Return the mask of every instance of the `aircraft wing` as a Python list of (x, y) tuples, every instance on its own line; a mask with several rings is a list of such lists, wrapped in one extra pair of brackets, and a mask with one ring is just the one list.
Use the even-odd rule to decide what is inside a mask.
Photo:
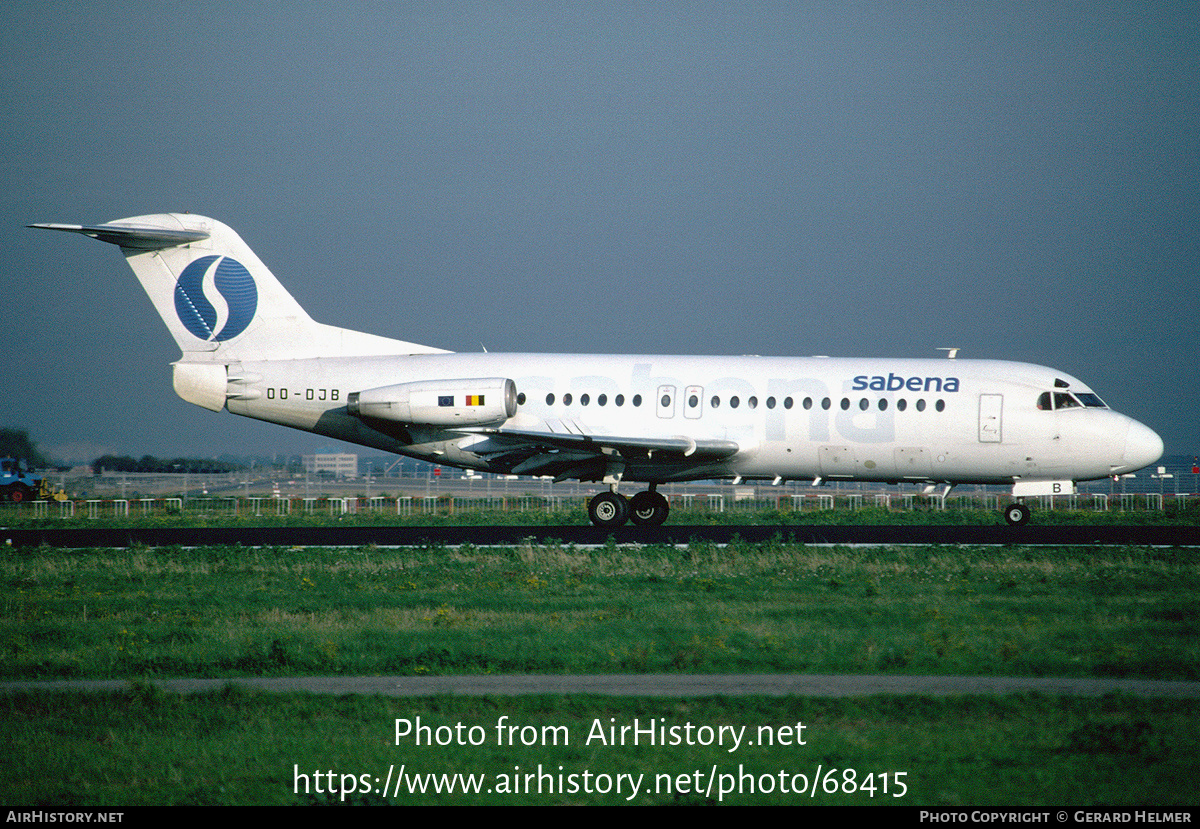
[(652, 465), (657, 463), (674, 466), (685, 464), (702, 466), (718, 462), (736, 453), (740, 446), (734, 441), (715, 439), (697, 439), (685, 436), (669, 437), (638, 437), (502, 429), (494, 431), (479, 430), (487, 442), (472, 446), (471, 451), (498, 459), (504, 458), (511, 462), (511, 473), (533, 475), (552, 474), (562, 479), (577, 477), (594, 469), (598, 463), (616, 459)]

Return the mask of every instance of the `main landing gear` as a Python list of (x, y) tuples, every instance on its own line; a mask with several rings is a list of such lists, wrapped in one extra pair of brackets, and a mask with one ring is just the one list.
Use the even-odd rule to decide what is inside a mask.
[(590, 500), (588, 507), (589, 518), (594, 525), (605, 528), (621, 526), (628, 520), (637, 525), (646, 526), (659, 526), (665, 521), (669, 512), (669, 505), (666, 498), (657, 492), (653, 484), (649, 490), (641, 492), (629, 499), (612, 490), (599, 493)]

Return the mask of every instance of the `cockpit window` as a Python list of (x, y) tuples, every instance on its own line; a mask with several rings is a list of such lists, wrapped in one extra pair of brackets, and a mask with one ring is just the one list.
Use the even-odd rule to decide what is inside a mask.
[(1074, 395), (1064, 392), (1044, 392), (1037, 398), (1037, 409), (1044, 411), (1086, 407), (1107, 408), (1106, 404), (1095, 394), (1082, 392)]
[(1092, 393), (1081, 392), (1076, 394), (1076, 396), (1083, 405), (1087, 407), (1107, 408), (1106, 404), (1096, 395)]

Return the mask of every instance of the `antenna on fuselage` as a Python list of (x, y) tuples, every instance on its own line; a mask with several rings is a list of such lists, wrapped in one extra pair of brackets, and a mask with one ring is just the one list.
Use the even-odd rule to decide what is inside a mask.
[(959, 350), (959, 347), (943, 347), (936, 349), (947, 352), (947, 359), (955, 359)]

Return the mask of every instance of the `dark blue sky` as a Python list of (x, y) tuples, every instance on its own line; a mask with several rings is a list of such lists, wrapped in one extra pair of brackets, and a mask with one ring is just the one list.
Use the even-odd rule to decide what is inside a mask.
[(1168, 453), (1200, 452), (1196, 401), (1200, 254), (1200, 10), (1195, 3), (876, 3), (236, 4), (84, 3), (10, 4), (0, 34), (2, 308), (0, 334), (6, 369), (0, 424), (28, 429), (43, 448), (67, 457), (312, 451), (329, 441), (191, 406), (174, 397), (168, 365), (179, 353), (116, 249), (90, 240), (23, 229), (28, 222), (98, 222), (144, 213), (184, 210), (211, 215), (235, 227), (317, 320), (457, 350), (562, 351), (936, 356), (940, 346), (958, 346), (962, 357), (1015, 359), (1055, 366), (1090, 383), (1109, 403), (1162, 433)]

